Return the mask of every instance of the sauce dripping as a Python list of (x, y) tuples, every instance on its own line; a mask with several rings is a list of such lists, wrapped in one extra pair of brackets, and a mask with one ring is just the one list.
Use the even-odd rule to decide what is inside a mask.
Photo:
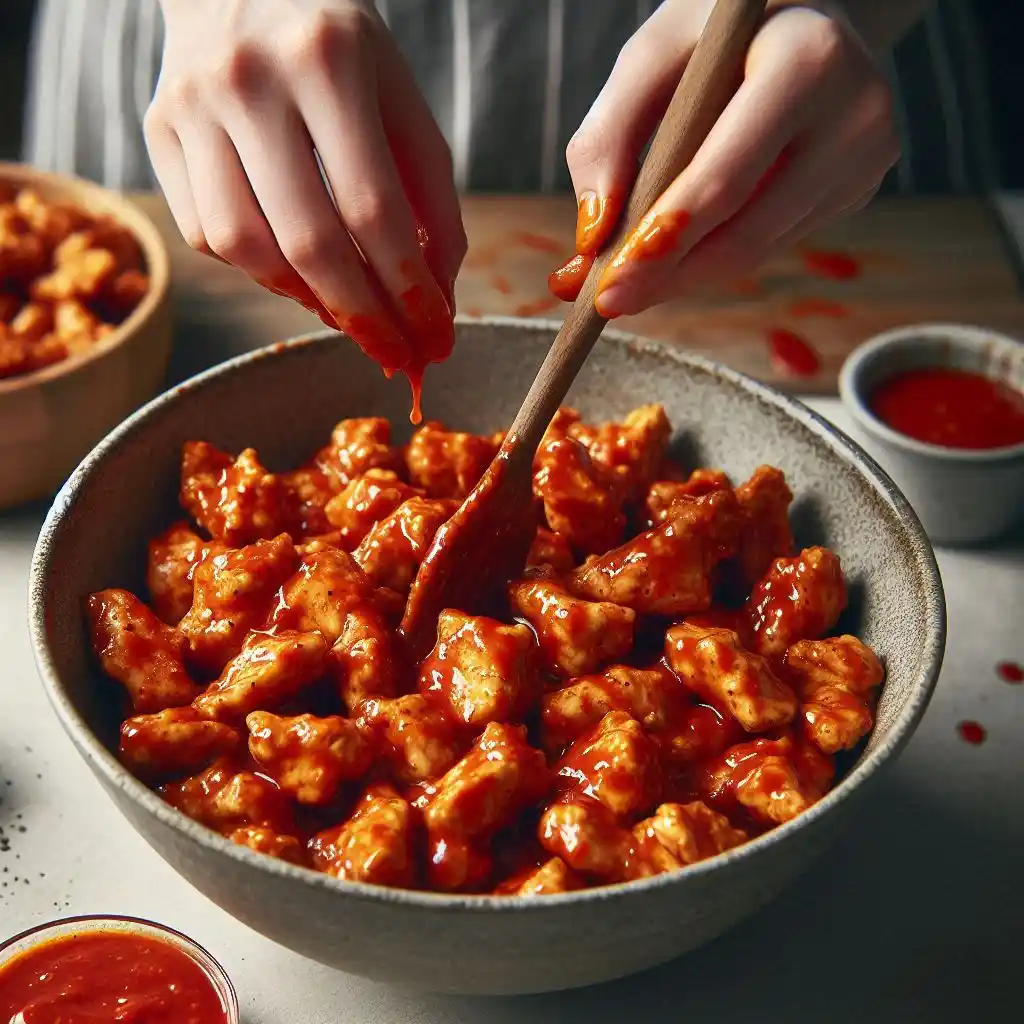
[(876, 389), (869, 402), (872, 412), (889, 427), (918, 441), (955, 449), (980, 450), (999, 448), (1024, 443), (1024, 393), (981, 374), (956, 369), (930, 368), (896, 374)]
[(797, 334), (784, 328), (773, 328), (767, 334), (773, 362), (783, 371), (794, 376), (813, 376), (820, 371), (820, 360), (815, 350), (807, 341)]

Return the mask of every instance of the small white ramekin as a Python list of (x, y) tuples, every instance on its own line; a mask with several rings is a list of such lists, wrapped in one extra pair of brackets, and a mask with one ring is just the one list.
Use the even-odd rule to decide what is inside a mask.
[(886, 380), (908, 370), (942, 367), (978, 372), (1024, 391), (1024, 343), (984, 328), (953, 324), (924, 324), (895, 329), (872, 338), (853, 352), (844, 363), (839, 378), (840, 397), (854, 422), (853, 436), (888, 471), (913, 506), (933, 543), (952, 546), (975, 545), (1002, 537), (1024, 520), (1024, 443), (996, 449), (978, 450), (953, 449), (917, 441), (889, 427), (870, 411), (871, 394)]
[(103, 932), (129, 933), (164, 942), (183, 953), (200, 967), (219, 996), (225, 1012), (226, 1024), (239, 1024), (239, 1009), (235, 990), (225, 970), (213, 956), (195, 941), (171, 928), (151, 921), (123, 916), (94, 915), (70, 917), (49, 922), (24, 931), (0, 943), (0, 971), (19, 956), (51, 941), (69, 938), (75, 935)]

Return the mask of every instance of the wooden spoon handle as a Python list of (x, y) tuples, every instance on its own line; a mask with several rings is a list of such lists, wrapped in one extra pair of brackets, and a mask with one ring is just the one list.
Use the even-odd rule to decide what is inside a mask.
[(508, 433), (509, 442), (531, 461), (543, 434), (607, 322), (594, 308), (597, 284), (606, 265), (662, 193), (688, 165), (728, 103), (740, 79), (745, 54), (764, 13), (767, 0), (717, 0), (651, 144), (628, 201), (622, 227), (592, 267)]

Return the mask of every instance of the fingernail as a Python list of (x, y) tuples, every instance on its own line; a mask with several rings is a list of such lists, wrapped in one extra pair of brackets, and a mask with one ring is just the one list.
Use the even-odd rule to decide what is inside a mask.
[(576, 229), (576, 249), (578, 253), (587, 254), (597, 251), (607, 232), (606, 227), (603, 222), (607, 208), (607, 200), (601, 197), (594, 191), (588, 189), (579, 196)]
[(613, 285), (598, 291), (595, 300), (595, 308), (600, 315), (607, 320), (612, 320), (622, 315), (616, 300), (621, 298), (622, 289)]

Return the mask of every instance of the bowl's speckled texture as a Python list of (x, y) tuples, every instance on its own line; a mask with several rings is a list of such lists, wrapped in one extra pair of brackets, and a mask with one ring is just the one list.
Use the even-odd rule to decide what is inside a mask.
[[(146, 540), (174, 515), (179, 448), (187, 438), (204, 438), (233, 451), (253, 444), (271, 467), (295, 466), (321, 445), (336, 420), (345, 416), (384, 415), (404, 434), (409, 396), (348, 344), (325, 332), (230, 362), (159, 398), (118, 428), (87, 458), (62, 491), (42, 530), (31, 573), (31, 631), (42, 678), (61, 721), (90, 767), (132, 824), (173, 867), (224, 909), (271, 938), (330, 965), (380, 979), (435, 991), (489, 993), (542, 991), (606, 980), (650, 967), (707, 942), (768, 901), (818, 855), (870, 791), (879, 771), (901, 749), (925, 710), (941, 661), (945, 632), (942, 588), (931, 550), (915, 517), (889, 479), (848, 440), (799, 404), (735, 373), (693, 357), (609, 332), (585, 366), (570, 398), (590, 418), (615, 417), (644, 402), (661, 401), (676, 428), (675, 449), (688, 462), (719, 466), (741, 479), (762, 461), (783, 467), (797, 496), (793, 517), (800, 542), (824, 542), (839, 551), (851, 585), (851, 609), (842, 625), (858, 631), (885, 659), (889, 670), (874, 733), (858, 763), (838, 787), (804, 816), (738, 849), (679, 873), (623, 885), (540, 899), (440, 896), (345, 883), (250, 852), (191, 822), (131, 777), (104, 746), (117, 732), (111, 711), (103, 708), (81, 616), (82, 597), (111, 584), (141, 588)], [(534, 321), (463, 321), (454, 357), (427, 373), (425, 413), (462, 429), (489, 432), (510, 422), (553, 336), (555, 326)]]

